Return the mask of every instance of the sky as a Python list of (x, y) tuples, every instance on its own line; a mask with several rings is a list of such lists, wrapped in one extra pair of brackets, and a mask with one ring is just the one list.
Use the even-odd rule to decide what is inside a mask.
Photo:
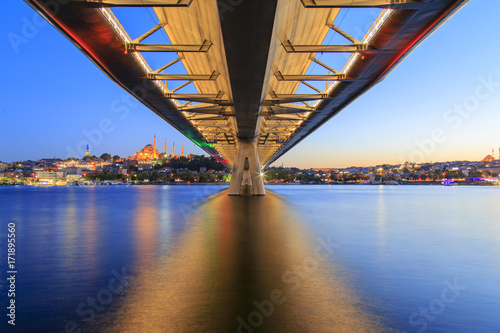
[[(500, 0), (472, 0), (421, 44), (380, 83), (370, 90), (276, 161), (274, 165), (294, 166), (303, 168), (318, 167), (371, 166), (386, 163), (395, 164), (412, 161), (417, 163), (460, 160), (480, 160), (494, 149), (497, 159), (500, 145), (500, 66), (498, 62), (500, 25)], [(0, 112), (0, 160), (5, 162), (53, 157), (79, 156), (90, 141), (91, 153), (99, 156), (103, 153), (117, 154), (124, 157), (131, 155), (153, 141), (156, 134), (158, 148), (163, 152), (163, 143), (166, 137), (169, 154), (174, 141), (177, 155), (182, 145), (186, 154), (200, 154), (205, 153), (189, 140), (111, 81), (69, 41), (41, 18), (22, 1), (15, 1), (7, 7), (0, 22), (0, 55), (3, 76)], [(351, 20), (355, 15), (353, 11), (339, 14), (341, 27), (355, 36), (366, 28), (362, 23)], [(366, 16), (375, 15), (373, 10), (365, 10)], [(145, 8), (141, 8), (143, 16), (149, 15)], [(116, 112), (118, 106), (127, 112)], [(147, 59), (149, 63), (160, 61), (155, 59)], [(335, 59), (321, 58), (332, 63)], [(126, 20), (123, 24), (130, 33)]]

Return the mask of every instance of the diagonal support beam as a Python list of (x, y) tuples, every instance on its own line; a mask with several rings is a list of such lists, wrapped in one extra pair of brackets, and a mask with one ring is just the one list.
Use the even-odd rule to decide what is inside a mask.
[(270, 134), (268, 132), (264, 138), (263, 137), (263, 142), (259, 142), (259, 144), (265, 144), (267, 140), (268, 139)]
[(295, 109), (291, 108), (289, 109), (270, 109), (266, 111), (260, 111), (262, 112), (258, 115), (261, 116), (265, 116), (280, 115), (293, 114), (311, 112), (318, 112), (320, 111), (301, 109)]
[(361, 42), (356, 39), (348, 34), (338, 27), (332, 24), (327, 24), (327, 26), (331, 29), (335, 31), (341, 35), (345, 38), (349, 40), (351, 43), (356, 44), (361, 44)]
[(192, 108), (179, 108), (179, 111), (186, 112), (190, 114), (208, 114), (215, 115), (230, 116), (234, 116), (234, 113), (226, 111), (227, 107), (223, 106), (210, 106), (212, 107)]
[(182, 100), (186, 100), (196, 102), (217, 104), (223, 106), (232, 106), (232, 103), (227, 100), (217, 99), (205, 96), (203, 96), (200, 94), (175, 94), (174, 96), (168, 97), (170, 96), (165, 96), (165, 97), (173, 99)]
[(71, 0), (69, 1), (84, 3), (90, 6), (95, 7), (189, 7), (193, 0)]
[(297, 112), (311, 112), (315, 110), (315, 108), (310, 106), (305, 106), (294, 104), (286, 104), (282, 105), (269, 107), (267, 108), (274, 111), (279, 110), (289, 110), (287, 109), (293, 110), (297, 110)]
[(161, 22), (145, 33), (143, 35), (132, 41), (132, 43), (139, 43), (148, 37), (152, 34), (160, 29), (166, 25), (166, 23), (162, 22)]
[(419, 1), (415, 0), (300, 0), (305, 8), (381, 8), (404, 9), (420, 9), (424, 4)]
[(312, 57), (311, 55), (310, 60), (323, 67), (331, 72), (335, 74), (341, 74), (340, 72), (334, 69), (320, 61), (313, 56)]
[(187, 118), (188, 120), (199, 121), (204, 120), (202, 121), (211, 120), (227, 120), (228, 116), (216, 115), (218, 116), (206, 117), (195, 118), (191, 117)]
[(315, 91), (319, 94), (323, 93), (322, 92), (321, 90), (308, 83), (304, 81), (300, 81), (300, 83), (304, 84), (306, 86)]
[[(225, 131), (223, 130), (203, 130), (203, 132), (201, 133), (205, 134), (216, 135), (220, 135), (225, 134)], [(234, 140), (233, 138), (232, 140)]]
[(276, 80), (281, 81), (351, 81), (354, 79), (347, 78), (345, 74), (322, 75), (293, 75), (295, 74), (284, 75), (279, 71), (275, 73)]
[(143, 44), (131, 42), (126, 44), (126, 50), (130, 51), (145, 52), (206, 52), (211, 48), (212, 43), (206, 40), (201, 44)]
[(291, 131), (274, 130), (269, 130), (271, 131), (266, 131), (266, 133), (271, 134), (284, 134), (288, 135), (294, 132), (295, 131), (289, 130)]
[(216, 94), (182, 94), (168, 93), (164, 93), (164, 97), (172, 99), (182, 100), (196, 102), (206, 103), (217, 104), (221, 106), (229, 106), (233, 105), (227, 100), (222, 100), (224, 93), (220, 91)]
[(264, 131), (268, 132), (273, 129), (281, 128), (281, 129), (285, 128), (290, 130), (291, 127), (295, 128), (300, 125), (298, 123), (294, 123), (292, 124), (265, 124), (265, 126), (261, 129)]
[(228, 125), (224, 125), (206, 124), (197, 124), (196, 126), (200, 128), (201, 129), (207, 128), (222, 129), (228, 129), (229, 127)]
[(217, 79), (219, 75), (218, 71), (213, 71), (212, 74), (164, 74), (152, 73), (148, 73), (147, 76), (148, 79), (159, 80), (177, 80), (200, 81), (213, 81)]
[(182, 57), (179, 57), (174, 60), (163, 66), (151, 73), (153, 74), (157, 74), (172, 66), (173, 65), (182, 60)]
[(294, 45), (289, 41), (285, 41), (282, 45), (287, 53), (347, 53), (362, 52), (367, 50), (371, 50), (374, 48), (367, 44), (361, 44), (339, 45)]
[(192, 81), (188, 81), (184, 83), (172, 90), (171, 93), (174, 93), (188, 85), (192, 83)]
[(274, 116), (267, 116), (266, 119), (268, 120), (275, 121), (279, 120), (294, 121), (307, 121), (309, 120), (304, 117), (298, 118), (289, 118)]
[(214, 110), (200, 110), (198, 111), (195, 110), (191, 111), (185, 111), (183, 112), (187, 112), (190, 114), (197, 114), (216, 115), (224, 116), (228, 117), (236, 115), (233, 113), (228, 112), (228, 113), (222, 111)]
[(206, 104), (196, 104), (194, 105), (182, 106), (178, 108), (179, 111), (190, 112), (211, 111), (219, 111), (221, 112), (226, 110), (227, 108), (226, 106), (222, 106)]
[(328, 94), (280, 94), (278, 95), (272, 96), (272, 98), (261, 103), (261, 106), (273, 106), (277, 104), (287, 103), (291, 103), (305, 101), (324, 99), (329, 99)]

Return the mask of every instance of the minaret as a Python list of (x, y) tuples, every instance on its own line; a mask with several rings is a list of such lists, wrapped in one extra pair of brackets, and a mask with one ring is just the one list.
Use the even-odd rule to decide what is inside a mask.
[(494, 160), (494, 149), (492, 149), (492, 156)]
[(153, 151), (153, 158), (156, 158), (156, 137), (154, 134), (154, 138)]
[(164, 148), (164, 154), (166, 158), (167, 156), (167, 141), (165, 137)]
[(85, 157), (90, 157), (89, 152), (90, 154), (89, 145), (90, 144), (87, 144), (86, 149), (86, 153)]
[(182, 144), (181, 156), (184, 157), (184, 149)]
[(175, 157), (175, 143), (173, 143), (172, 150), (172, 157)]

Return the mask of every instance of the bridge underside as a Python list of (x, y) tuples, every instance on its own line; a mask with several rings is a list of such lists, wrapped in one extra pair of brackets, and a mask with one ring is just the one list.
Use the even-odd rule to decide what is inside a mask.
[[(205, 0), (70, 0), (58, 2), (51, 0), (24, 0), (86, 54), (107, 76), (215, 158), (234, 170), (229, 194), (239, 195), (241, 186), (251, 186), (253, 195), (265, 194), (260, 168), (270, 164), (380, 81), (422, 41), (468, 0), (280, 0), (225, 1)], [(152, 21), (138, 19), (145, 6)], [(135, 39), (129, 36), (132, 31), (136, 34)]]

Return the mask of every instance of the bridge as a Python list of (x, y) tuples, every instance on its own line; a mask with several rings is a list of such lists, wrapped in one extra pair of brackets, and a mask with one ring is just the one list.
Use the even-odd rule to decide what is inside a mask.
[[(421, 42), (465, 4), (469, 0), (24, 0), (73, 43), (112, 80), (204, 150), (233, 171), (229, 194), (238, 196), (243, 185), (251, 188), (254, 195), (265, 195), (261, 168), (273, 162), (383, 79)], [(126, 23), (118, 20), (124, 6), (132, 11), (146, 7), (152, 19), (142, 23), (149, 28), (132, 34)], [(162, 55), (165, 62), (154, 68), (151, 53)], [(159, 33), (164, 35), (165, 43), (146, 42)], [(361, 22), (355, 30), (346, 20)]]

